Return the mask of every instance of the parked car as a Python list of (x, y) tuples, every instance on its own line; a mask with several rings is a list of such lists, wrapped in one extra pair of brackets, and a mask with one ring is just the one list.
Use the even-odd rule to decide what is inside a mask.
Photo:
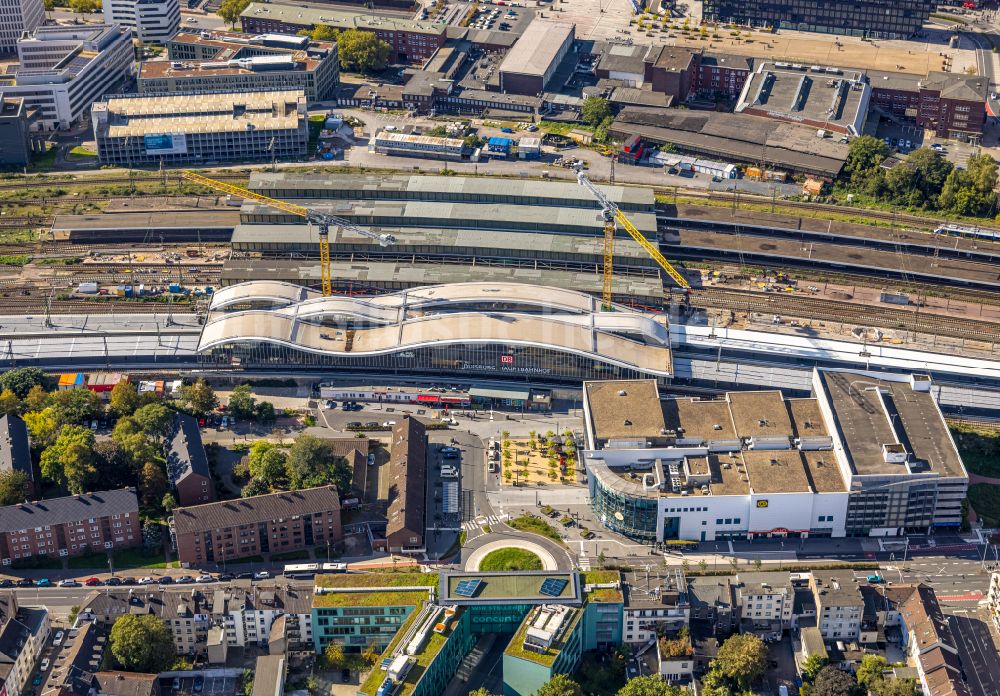
[(347, 428), (359, 428), (364, 427), (362, 423), (358, 421), (352, 421), (347, 424)]
[(205, 575), (200, 575), (196, 578), (196, 582), (201, 583), (210, 583), (215, 581), (215, 579), (212, 575), (208, 574), (203, 574)]
[(48, 658), (44, 658), (41, 663), (40, 667), (40, 671), (45, 672), (43, 671), (47, 671), (50, 665), (50, 659)]
[(115, 577), (110, 577), (105, 581), (105, 585), (110, 586), (119, 586), (123, 584), (123, 580), (119, 578)]
[(156, 584), (156, 581), (150, 576), (139, 578), (138, 583), (139, 585), (143, 585)]
[(53, 641), (53, 645), (58, 646), (62, 644), (65, 634), (63, 630), (59, 630), (55, 633)]
[(155, 583), (162, 585), (173, 584), (174, 582), (173, 578), (169, 576), (161, 576)]
[(30, 587), (34, 585), (34, 581), (30, 578), (21, 578), (15, 583), (17, 587)]
[(349, 683), (350, 681), (351, 674), (349, 669), (342, 669), (341, 674), (341, 679), (343, 683)]
[(223, 573), (218, 576), (218, 580), (221, 582), (226, 582), (234, 580), (234, 575), (229, 573)]
[(514, 133), (513, 129), (504, 127), (506, 128), (501, 128), (501, 132), (506, 133)]
[(43, 678), (41, 674), (37, 675), (36, 675), (32, 681), (33, 686), (40, 686), (42, 682)]
[(185, 575), (177, 578), (172, 581), (176, 584), (187, 584), (195, 582), (195, 578), (189, 575)]
[(101, 580), (95, 577), (91, 577), (85, 581), (85, 585), (89, 587), (98, 586), (102, 584)]
[(270, 578), (270, 573), (266, 570), (261, 570), (253, 574), (253, 580), (259, 580), (266, 579)]
[(446, 446), (439, 449), (443, 453), (457, 453), (460, 451), (458, 448), (450, 446)]
[(130, 576), (124, 576), (120, 578), (120, 585), (136, 585), (136, 579)]
[(5, 588), (14, 586), (14, 582), (12, 580), (5, 578), (1, 579), (0, 580), (0, 587), (4, 587)]
[(46, 578), (42, 578), (37, 581), (37, 586), (40, 587), (51, 587), (52, 583)]

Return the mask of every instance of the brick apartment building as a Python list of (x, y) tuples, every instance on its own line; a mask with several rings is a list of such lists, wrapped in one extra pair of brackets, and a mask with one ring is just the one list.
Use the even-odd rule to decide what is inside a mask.
[(20, 504), (0, 508), (0, 563), (8, 565), (15, 561), (42, 556), (77, 556), (90, 552), (111, 550), (134, 546), (141, 543), (141, 536), (138, 503), (134, 488), (125, 488)]
[(741, 92), (746, 81), (754, 69), (754, 59), (749, 57), (729, 54), (716, 54), (704, 53), (699, 56), (695, 69), (695, 74), (692, 80), (692, 90), (701, 95), (716, 95), (723, 96), (733, 99), (737, 98)]
[(178, 413), (175, 417), (172, 433), (165, 442), (166, 467), (169, 481), (176, 493), (178, 503), (182, 506), (197, 505), (214, 501), (215, 497), (214, 487), (208, 461), (197, 420), (191, 416)]
[(965, 140), (979, 136), (982, 132), (986, 122), (986, 100), (989, 92), (988, 81), (980, 76), (966, 76), (953, 73), (933, 72), (925, 77), (896, 73), (870, 71), (868, 76), (872, 89), (872, 105), (883, 112), (914, 121), (921, 127), (934, 131), (936, 136)]
[(387, 516), (386, 540), (389, 551), (393, 553), (417, 552), (423, 549), (426, 524), (425, 514), (426, 476), (427, 461), (426, 456), (427, 442), (426, 429), (424, 423), (405, 414), (393, 428), (390, 455), (388, 466), (389, 476), (390, 500)]
[(27, 477), (29, 490), (28, 495), (36, 498), (38, 489), (34, 474), (34, 468), (31, 459), (29, 433), (25, 422), (19, 416), (11, 414), (0, 417), (0, 473), (16, 471), (20, 471)]
[(265, 553), (277, 553), (309, 548), (342, 539), (339, 495), (334, 485), (291, 492), (284, 492), (176, 509), (171, 520), (171, 534), (181, 562), (186, 564), (217, 563)]

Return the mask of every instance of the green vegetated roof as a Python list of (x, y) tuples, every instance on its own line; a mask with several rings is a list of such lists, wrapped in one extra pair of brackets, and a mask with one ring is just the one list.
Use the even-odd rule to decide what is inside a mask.
[(506, 655), (531, 661), (549, 667), (553, 664), (561, 651), (567, 637), (571, 635), (575, 628), (577, 622), (581, 620), (584, 613), (584, 609), (572, 609), (573, 615), (557, 641), (543, 653), (524, 649), (523, 645), (527, 631), (530, 626), (531, 611), (526, 617), (505, 650)]
[(438, 575), (434, 573), (382, 573), (356, 574), (328, 574), (317, 576), (315, 582), (316, 588), (329, 588), (335, 590), (358, 590), (356, 591), (336, 591), (314, 594), (313, 607), (372, 606), (396, 606), (409, 605), (418, 606), (428, 598), (428, 592), (421, 590), (395, 590), (390, 588), (435, 587), (438, 582)]
[[(621, 577), (618, 571), (603, 570), (599, 571), (589, 571), (581, 572), (581, 585), (601, 585), (621, 582)], [(619, 603), (624, 602), (624, 598), (620, 588), (598, 588), (585, 593), (587, 601), (598, 603)]]
[(395, 587), (435, 587), (438, 583), (438, 573), (347, 573), (345, 574), (324, 574), (316, 577), (315, 582), (316, 587), (341, 588), (357, 588), (370, 587), (374, 588)]
[(428, 593), (424, 591), (412, 591), (375, 590), (368, 592), (361, 591), (339, 592), (333, 592), (314, 595), (313, 606), (319, 608), (365, 606), (418, 606), (424, 601), (428, 599)]
[(401, 625), (391, 641), (364, 682), (360, 687), (359, 692), (371, 696), (375, 696), (379, 687), (386, 677), (386, 672), (380, 669), (379, 665), (382, 659), (391, 654), (399, 642), (409, 629), (416, 619), (420, 612), (415, 608), (410, 614), (405, 622)]

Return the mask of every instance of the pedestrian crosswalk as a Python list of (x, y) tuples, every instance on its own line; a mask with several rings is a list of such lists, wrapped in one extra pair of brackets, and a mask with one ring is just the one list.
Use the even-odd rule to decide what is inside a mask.
[(467, 521), (462, 523), (462, 528), (469, 531), (483, 526), (484, 525), (496, 525), (509, 518), (508, 514), (501, 514), (503, 515), (483, 516), (478, 517), (473, 520)]
[(581, 571), (589, 571), (591, 568), (591, 562), (585, 548), (581, 545), (580, 551), (578, 555), (578, 566)]

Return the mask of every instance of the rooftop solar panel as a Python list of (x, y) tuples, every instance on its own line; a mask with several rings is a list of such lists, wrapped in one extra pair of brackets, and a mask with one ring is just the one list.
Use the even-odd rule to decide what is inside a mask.
[(473, 597), (483, 581), (480, 579), (469, 579), (460, 581), (455, 588), (454, 595), (462, 597)]
[(561, 595), (568, 583), (568, 580), (559, 578), (546, 578), (543, 582), (540, 589), (540, 594), (546, 596), (557, 597)]

